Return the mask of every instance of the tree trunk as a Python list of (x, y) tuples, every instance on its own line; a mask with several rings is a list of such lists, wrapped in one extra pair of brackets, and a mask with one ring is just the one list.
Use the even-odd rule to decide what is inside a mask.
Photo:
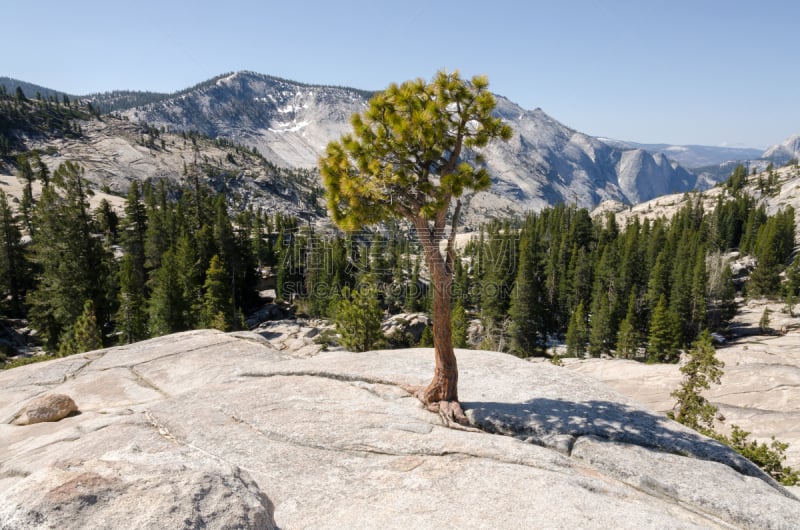
[(433, 334), (435, 354), (435, 368), (433, 380), (423, 392), (422, 396), (425, 403), (430, 404), (437, 402), (458, 402), (457, 386), (458, 374), (457, 361), (455, 356), (452, 341), (451, 322), (451, 302), (450, 298), (452, 282), (452, 274), (446, 271), (443, 263), (429, 265), (434, 288), (433, 311)]
[(417, 393), (417, 397), (432, 411), (437, 412), (449, 421), (465, 424), (469, 423), (458, 401), (457, 383), (458, 379), (458, 368), (452, 342), (451, 319), (451, 297), (453, 270), (448, 266), (439, 249), (438, 243), (432, 238), (421, 237), (434, 289), (433, 312), (433, 333), (435, 356), (435, 369), (433, 379), (428, 386)]

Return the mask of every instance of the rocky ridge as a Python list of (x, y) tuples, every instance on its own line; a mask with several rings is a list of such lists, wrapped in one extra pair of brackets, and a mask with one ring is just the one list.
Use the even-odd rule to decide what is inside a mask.
[[(201, 137), (185, 137), (178, 133), (160, 132), (153, 138), (153, 129), (118, 118), (105, 116), (101, 119), (92, 118), (80, 122), (82, 133), (80, 138), (54, 138), (46, 136), (27, 137), (24, 142), (28, 150), (36, 150), (52, 173), (61, 163), (68, 161), (77, 162), (84, 170), (84, 175), (94, 186), (98, 198), (93, 205), (103, 196), (116, 206), (122, 203), (132, 181), (159, 180), (163, 179), (176, 183), (188, 184), (195, 176), (217, 191), (226, 193), (231, 201), (239, 205), (251, 204), (272, 212), (280, 212), (305, 218), (322, 216), (323, 211), (319, 198), (322, 192), (314, 172), (285, 171), (243, 149)], [(22, 183), (13, 175), (14, 167), (4, 166), (0, 160), (0, 184), (5, 192), (17, 198), (21, 196)], [(34, 182), (35, 191), (38, 195), (40, 182)], [(101, 194), (100, 189), (109, 192)]]
[[(0, 442), (5, 449), (0, 459), (0, 528), (152, 527), (217, 528), (399, 528), (440, 526), (466, 528), (667, 528), (793, 528), (800, 515), (800, 503), (751, 464), (723, 446), (661, 416), (588, 377), (547, 363), (530, 363), (501, 353), (459, 350), (460, 396), (473, 427), (452, 426), (423, 408), (408, 391), (429, 381), (433, 366), (432, 350), (418, 349), (358, 353), (322, 352), (307, 358), (275, 350), (259, 334), (193, 331), (0, 372)], [(10, 424), (20, 409), (38, 397), (50, 394), (71, 395), (80, 411), (57, 422), (20, 426)]]

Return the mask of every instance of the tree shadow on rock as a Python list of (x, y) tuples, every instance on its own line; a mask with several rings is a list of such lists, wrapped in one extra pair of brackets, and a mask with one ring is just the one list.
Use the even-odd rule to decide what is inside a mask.
[[(763, 479), (765, 475), (757, 466), (722, 443), (702, 435), (667, 418), (639, 408), (611, 401), (593, 400), (577, 402), (560, 399), (537, 398), (521, 403), (477, 402), (461, 402), (466, 415), (475, 426), (487, 432), (512, 436), (528, 442), (569, 453), (575, 440), (582, 436), (592, 436), (602, 439), (722, 463), (745, 475)], [(565, 437), (571, 438), (566, 451), (563, 451)]]

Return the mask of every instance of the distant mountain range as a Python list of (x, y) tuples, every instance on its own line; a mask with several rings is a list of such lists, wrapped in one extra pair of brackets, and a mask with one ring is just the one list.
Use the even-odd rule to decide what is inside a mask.
[[(490, 191), (470, 197), (472, 209), (478, 215), (533, 210), (564, 201), (592, 208), (607, 199), (635, 204), (666, 194), (707, 187), (725, 176), (730, 170), (721, 164), (769, 157), (780, 163), (798, 157), (800, 136), (762, 153), (756, 149), (636, 143), (592, 137), (565, 126), (539, 109), (527, 110), (498, 95), (497, 112), (514, 130), (513, 138), (507, 144), (493, 144), (487, 149), (486, 158), (494, 183)], [(69, 96), (90, 103), (100, 112), (114, 112), (130, 120), (173, 131), (194, 131), (255, 148), (275, 165), (293, 168), (312, 168), (328, 143), (350, 129), (349, 116), (364, 109), (372, 93), (350, 88), (304, 84), (251, 72), (237, 72), (219, 76), (174, 94), (122, 91), (84, 96)], [(45, 96), (64, 93), (6, 78), (0, 78), (10, 94), (19, 85), (30, 98), (37, 92)]]
[[(630, 148), (621, 149), (566, 127), (539, 109), (529, 112), (499, 95), (497, 111), (514, 129), (515, 135), (508, 144), (494, 144), (488, 150), (486, 159), (494, 181), (492, 190), (471, 197), (473, 209), (480, 211), (524, 211), (563, 201), (591, 207), (606, 199), (635, 203), (666, 193), (692, 190), (697, 180), (692, 174), (659, 153), (651, 154), (642, 149)], [(307, 85), (250, 72), (238, 72), (216, 78), (174, 96), (142, 106), (121, 111), (128, 119), (174, 130), (196, 130), (213, 137), (221, 136), (242, 144), (255, 147), (276, 164), (297, 167), (314, 167), (326, 144), (350, 129), (349, 119), (352, 114), (365, 109), (371, 93), (348, 88)]]
[(693, 145), (647, 144), (603, 138), (599, 138), (605, 143), (623, 149), (642, 149), (652, 153), (660, 153), (677, 162), (689, 170), (723, 164), (728, 162), (758, 159), (764, 157), (764, 151), (759, 149), (742, 147), (724, 147)]

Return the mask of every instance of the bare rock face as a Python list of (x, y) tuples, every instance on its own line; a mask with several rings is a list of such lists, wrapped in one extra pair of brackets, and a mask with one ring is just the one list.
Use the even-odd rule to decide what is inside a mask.
[(226, 468), (209, 461), (194, 462), (194, 458), (177, 459), (173, 456), (150, 455), (145, 462), (105, 460), (66, 461), (38, 471), (27, 477), (8, 490), (0, 514), (3, 528), (41, 528), (78, 529), (89, 528), (246, 528), (275, 529), (271, 516), (273, 506), (248, 475), (237, 468)]
[(0, 372), (0, 420), (9, 417), (42, 391), (70, 394), (80, 401), (82, 414), (23, 428), (0, 422), (0, 528), (435, 528), (795, 528), (800, 516), (800, 501), (731, 450), (653, 412), (585, 375), (544, 363), (534, 364), (497, 352), (459, 350), (460, 396), (472, 427), (454, 426), (422, 407), (409, 391), (428, 382), (434, 369), (430, 348), (356, 353), (333, 351), (312, 355), (273, 350), (261, 334), (194, 331)]
[(43, 422), (56, 422), (66, 417), (70, 414), (77, 411), (78, 409), (74, 401), (69, 396), (61, 394), (51, 394), (36, 399), (17, 414), (17, 417), (11, 422), (15, 425), (28, 425)]

